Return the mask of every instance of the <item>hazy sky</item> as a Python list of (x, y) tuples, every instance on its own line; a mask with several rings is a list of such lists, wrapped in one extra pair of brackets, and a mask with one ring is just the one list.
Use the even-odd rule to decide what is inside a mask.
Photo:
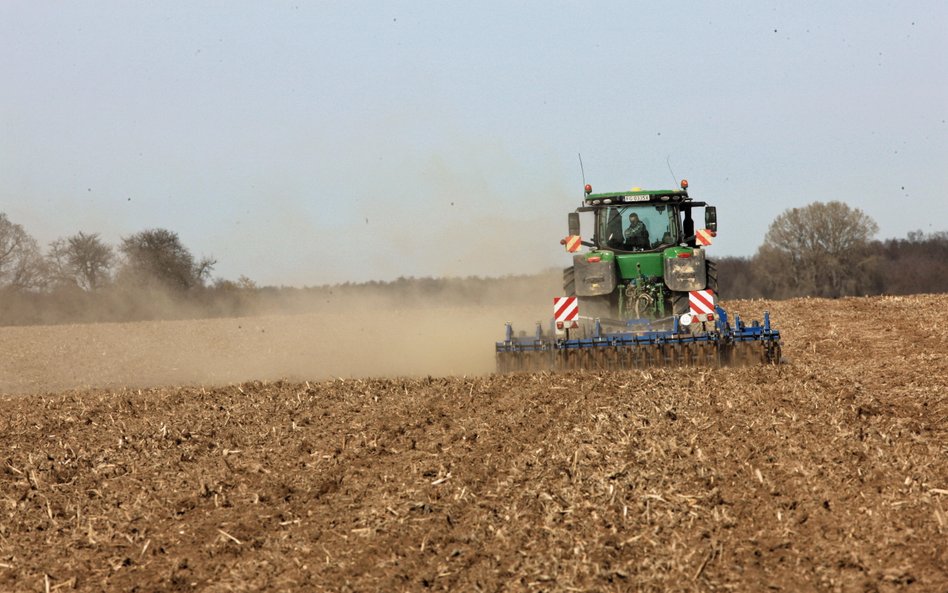
[(414, 276), (522, 273), (570, 262), (558, 241), (566, 232), (566, 213), (578, 205), (583, 193), (577, 153), (583, 156), (586, 178), (596, 191), (672, 186), (687, 177), (692, 197), (718, 205), (720, 235), (712, 250), (718, 255), (751, 255), (780, 211), (815, 201), (842, 200), (876, 218), (882, 237), (904, 237), (909, 230), (948, 231), (948, 1), (906, 2), (412, 2), (79, 1), (2, 0), (0, 9), (0, 209), (44, 244), (77, 231), (98, 232), (111, 243), (146, 227), (174, 229), (196, 254), (216, 257), (218, 277), (249, 276), (260, 283), (301, 285)]

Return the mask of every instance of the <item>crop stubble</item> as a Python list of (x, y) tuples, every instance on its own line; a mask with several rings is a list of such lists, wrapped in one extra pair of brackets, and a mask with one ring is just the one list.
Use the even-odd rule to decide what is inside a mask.
[[(162, 591), (329, 590), (337, 591), (504, 590), (524, 591), (625, 590), (948, 591), (948, 407), (944, 393), (948, 333), (934, 321), (948, 304), (945, 296), (768, 302), (786, 339), (787, 366), (732, 369), (660, 369), (621, 373), (249, 382), (223, 386), (88, 389), (3, 397), (0, 473), (0, 590)], [(758, 314), (764, 303), (732, 303), (735, 311)]]

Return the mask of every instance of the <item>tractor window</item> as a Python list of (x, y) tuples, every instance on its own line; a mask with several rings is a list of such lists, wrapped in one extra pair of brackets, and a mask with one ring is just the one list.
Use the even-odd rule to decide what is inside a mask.
[(650, 251), (679, 243), (678, 223), (675, 209), (664, 205), (636, 205), (604, 208), (599, 211), (599, 222), (600, 240), (605, 246), (622, 251)]

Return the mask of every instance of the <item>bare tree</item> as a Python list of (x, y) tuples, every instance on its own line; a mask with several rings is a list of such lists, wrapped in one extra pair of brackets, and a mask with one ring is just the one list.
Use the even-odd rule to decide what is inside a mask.
[(198, 261), (195, 267), (195, 275), (201, 285), (203, 285), (206, 281), (210, 280), (213, 269), (217, 262), (217, 261), (212, 258), (204, 256)]
[(867, 249), (869, 242), (878, 231), (878, 226), (873, 219), (858, 209), (853, 209), (838, 200), (826, 203), (816, 202), (804, 207), (789, 209), (777, 217), (770, 226), (763, 245), (758, 249), (754, 262), (763, 283), (772, 296), (791, 296), (806, 295), (834, 297), (861, 293), (874, 283), (876, 261)]
[(81, 232), (73, 236), (52, 242), (46, 257), (48, 273), (52, 282), (74, 285), (88, 291), (96, 291), (108, 282), (115, 257), (113, 249), (102, 241), (97, 233), (89, 234)]
[(165, 229), (149, 229), (124, 238), (119, 248), (124, 256), (124, 260), (120, 273), (124, 280), (137, 284), (156, 284), (172, 290), (181, 291), (203, 286), (206, 279), (208, 279), (215, 263), (214, 259), (204, 258), (197, 262), (189, 249), (185, 247), (176, 233)]
[(246, 275), (241, 275), (238, 279), (237, 284), (238, 288), (242, 290), (249, 291), (255, 291), (259, 289), (257, 283)]
[(25, 231), (22, 226), (11, 222), (5, 213), (0, 213), (0, 287), (18, 289), (29, 289), (41, 287), (44, 280), (44, 265), (36, 240)]

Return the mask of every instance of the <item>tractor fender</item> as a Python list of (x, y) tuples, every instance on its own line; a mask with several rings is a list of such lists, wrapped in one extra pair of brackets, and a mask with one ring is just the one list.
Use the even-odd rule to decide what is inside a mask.
[(703, 290), (707, 285), (707, 267), (704, 249), (695, 249), (689, 257), (665, 257), (664, 262), (664, 279), (666, 284), (671, 291), (685, 292)]
[(610, 294), (615, 290), (617, 282), (616, 265), (613, 258), (605, 258), (601, 261), (587, 262), (588, 254), (578, 254), (573, 257), (575, 288), (575, 295), (582, 297), (598, 296)]

